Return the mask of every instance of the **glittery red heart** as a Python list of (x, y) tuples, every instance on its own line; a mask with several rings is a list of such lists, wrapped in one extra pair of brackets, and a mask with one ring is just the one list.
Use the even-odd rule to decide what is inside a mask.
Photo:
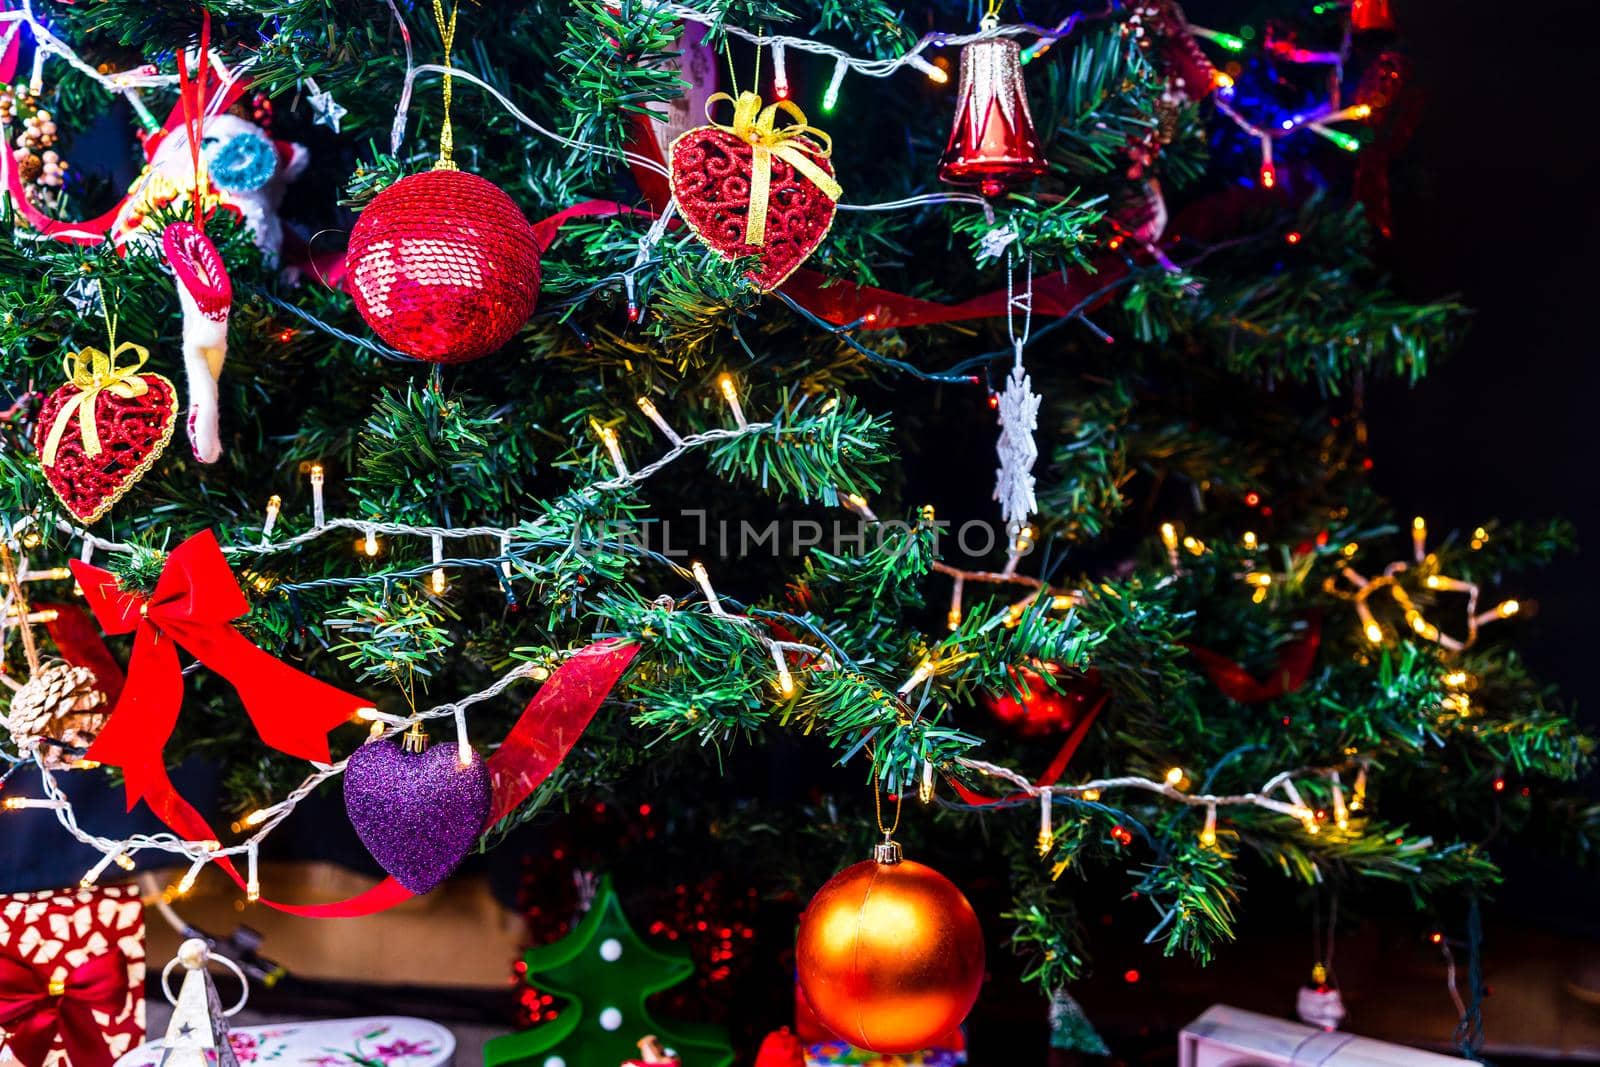
[[(91, 459), (84, 450), (79, 412), (73, 412), (57, 447), (54, 463), (43, 467), (49, 485), (71, 514), (86, 525), (100, 519), (157, 460), (171, 439), (178, 417), (177, 391), (170, 381), (160, 374), (146, 373), (138, 376), (146, 383), (146, 391), (138, 397), (121, 397), (108, 389), (100, 391), (95, 398), (95, 423), (102, 450)], [(42, 458), (47, 438), (63, 407), (82, 390), (69, 381), (53, 392), (42, 404), (35, 430), (35, 448)]]
[[(769, 204), (764, 245), (750, 245), (745, 242), (752, 164), (752, 147), (729, 133), (709, 125), (686, 131), (670, 145), (670, 184), (679, 213), (700, 240), (723, 257), (760, 256), (761, 269), (747, 275), (763, 292), (775, 289), (805, 261), (827, 235), (836, 213), (836, 204), (811, 181), (780, 158), (772, 158)], [(817, 158), (816, 165), (830, 175), (834, 172), (829, 160)]]

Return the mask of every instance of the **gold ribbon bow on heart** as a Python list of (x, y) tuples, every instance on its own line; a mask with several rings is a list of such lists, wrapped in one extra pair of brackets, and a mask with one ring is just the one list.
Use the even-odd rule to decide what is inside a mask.
[[(109, 355), (100, 349), (89, 347), (67, 356), (64, 363), (69, 381), (80, 390), (59, 411), (49, 432), (41, 458), (46, 467), (55, 463), (60, 442), (75, 413), (79, 418), (84, 453), (92, 459), (103, 451), (97, 431), (95, 413), (99, 394), (104, 390), (127, 400), (141, 396), (148, 391), (147, 383), (137, 373), (149, 359), (149, 351), (144, 346), (125, 341), (114, 346)], [(132, 352), (136, 360), (131, 366), (117, 367), (117, 358), (126, 352)]]
[[(784, 160), (818, 187), (829, 199), (837, 201), (843, 192), (838, 182), (812, 159), (828, 159), (831, 153), (831, 138), (824, 132), (810, 127), (802, 110), (791, 101), (781, 100), (764, 108), (758, 94), (746, 91), (735, 98), (726, 93), (714, 93), (706, 102), (707, 118), (711, 125), (749, 144), (752, 150), (751, 184), (745, 238), (746, 244), (759, 246), (765, 243), (771, 180), (771, 162), (774, 157)], [(718, 123), (711, 117), (711, 108), (721, 100), (734, 104), (734, 118), (731, 126)], [(795, 122), (780, 128), (775, 124), (780, 110)]]

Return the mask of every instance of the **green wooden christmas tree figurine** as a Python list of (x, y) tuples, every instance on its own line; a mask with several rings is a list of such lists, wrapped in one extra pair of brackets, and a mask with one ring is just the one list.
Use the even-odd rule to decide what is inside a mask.
[(521, 1033), (491, 1039), (485, 1047), (485, 1067), (615, 1067), (638, 1058), (639, 1039), (653, 1033), (683, 1067), (730, 1067), (734, 1058), (725, 1032), (717, 1026), (693, 1024), (664, 1025), (649, 1016), (646, 999), (691, 977), (695, 970), (686, 953), (665, 953), (646, 944), (628, 923), (608, 875), (602, 881), (589, 912), (568, 937), (552, 944), (531, 949), (525, 955), (527, 981), (563, 1000), (556, 1018)]

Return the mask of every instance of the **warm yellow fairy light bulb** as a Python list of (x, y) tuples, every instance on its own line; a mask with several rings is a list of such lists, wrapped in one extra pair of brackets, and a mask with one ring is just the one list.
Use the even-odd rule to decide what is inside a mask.
[(1160, 527), (1160, 534), (1163, 544), (1169, 551), (1176, 549), (1178, 542), (1178, 538), (1175, 526), (1169, 522), (1167, 523), (1162, 523)]
[(1101, 790), (1093, 788), (1083, 790), (1081, 794), (1082, 799), (1089, 802), (1098, 802), (1101, 798)]
[(1255, 551), (1258, 547), (1258, 542), (1257, 535), (1252, 531), (1247, 531), (1243, 534), (1242, 541), (1244, 548), (1250, 551)]
[(1271, 574), (1266, 572), (1250, 572), (1245, 575), (1245, 580), (1247, 584), (1264, 588), (1272, 584), (1273, 578)]
[(1346, 557), (1353, 557), (1359, 550), (1359, 546), (1358, 542), (1352, 541), (1345, 544), (1342, 549), (1342, 554)]
[(1213, 805), (1207, 805), (1205, 824), (1201, 832), (1199, 839), (1203, 847), (1210, 848), (1215, 846), (1217, 842), (1216, 824), (1217, 816), (1217, 808)]
[(120, 852), (114, 857), (113, 861), (118, 867), (126, 871), (131, 871), (135, 869), (136, 864), (132, 857), (125, 852)]
[(1181, 767), (1173, 766), (1166, 771), (1165, 777), (1165, 781), (1168, 786), (1177, 787), (1184, 779), (1184, 772)]
[(1514, 599), (1509, 599), (1497, 605), (1494, 610), (1499, 617), (1504, 618), (1514, 615), (1520, 610), (1520, 602)]
[(366, 532), (362, 545), (364, 553), (369, 557), (376, 557), (380, 552), (379, 542), (375, 530), (369, 528)]
[(178, 896), (183, 896), (192, 891), (197, 881), (202, 861), (196, 861), (182, 877), (175, 887), (175, 891)]
[(1377, 622), (1370, 622), (1365, 625), (1364, 630), (1365, 635), (1368, 641), (1374, 644), (1379, 644), (1383, 643), (1384, 635), (1382, 628)]
[(1469, 680), (1469, 676), (1466, 671), (1458, 670), (1454, 670), (1445, 674), (1441, 680), (1447, 686), (1458, 688), (1466, 685)]

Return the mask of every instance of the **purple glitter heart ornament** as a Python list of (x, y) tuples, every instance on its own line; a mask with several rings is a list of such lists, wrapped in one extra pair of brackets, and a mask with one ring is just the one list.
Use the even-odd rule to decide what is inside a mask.
[(482, 831), (490, 810), (491, 794), (490, 777), (485, 763), (475, 752), (470, 763), (461, 765), (456, 744), (437, 744), (420, 753), (407, 753), (394, 738), (364, 743), (348, 760), (344, 778), (345, 807), (358, 836), (381, 867), (413, 894), (424, 895), (444, 881), (462, 861)]

